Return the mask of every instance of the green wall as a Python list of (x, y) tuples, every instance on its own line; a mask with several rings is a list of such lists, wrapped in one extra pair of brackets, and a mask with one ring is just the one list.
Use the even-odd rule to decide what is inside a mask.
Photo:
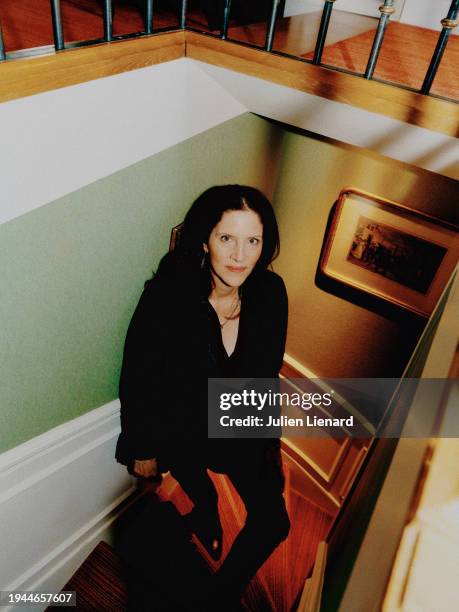
[(116, 398), (121, 355), (126, 329), (144, 283), (168, 247), (171, 227), (179, 223), (194, 198), (210, 185), (231, 182), (247, 183), (259, 187), (271, 196), (277, 171), (275, 150), (281, 131), (257, 117), (247, 113), (158, 154), (0, 226), (0, 327), (1, 331), (0, 354), (1, 389), (0, 402), (0, 452)]
[(285, 279), (289, 296), (289, 322), (287, 352), (316, 374), (325, 377), (388, 377), (400, 375), (413, 350), (424, 321), (413, 315), (397, 321), (357, 305), (346, 299), (340, 298), (317, 287), (315, 277), (328, 218), (333, 204), (342, 188), (353, 186), (451, 221), (458, 221), (457, 205), (459, 192), (457, 181), (402, 163), (368, 151), (309, 134), (286, 131), (284, 135), (279, 172), (274, 200), (281, 233), (281, 254), (274, 267)]
[(238, 182), (256, 185), (273, 197), (281, 231), (281, 254), (274, 267), (285, 279), (289, 295), (290, 313), (287, 351), (319, 376), (398, 376), (409, 357), (422, 327), (392, 320), (316, 287), (315, 275), (328, 215), (341, 188), (352, 185), (453, 221), (459, 183), (369, 152), (309, 134), (292, 132), (247, 113), (29, 213), (0, 226), (0, 361), (1, 383), (0, 408), (0, 452), (116, 398), (122, 348), (128, 322), (145, 282), (168, 247), (171, 227), (179, 223), (193, 199), (209, 185)]

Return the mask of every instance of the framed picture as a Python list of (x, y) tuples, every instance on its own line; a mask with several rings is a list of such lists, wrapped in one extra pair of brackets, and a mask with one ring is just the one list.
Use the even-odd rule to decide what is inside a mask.
[(321, 271), (327, 276), (367, 292), (424, 316), (429, 316), (437, 302), (458, 261), (458, 227), (404, 206), (354, 188), (347, 188), (340, 193), (330, 230), (326, 238), (320, 265)]

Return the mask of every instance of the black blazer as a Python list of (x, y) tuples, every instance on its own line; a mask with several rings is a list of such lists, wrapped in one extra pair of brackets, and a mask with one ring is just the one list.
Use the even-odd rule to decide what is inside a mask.
[[(129, 326), (126, 339), (120, 380), (121, 424), (122, 430), (117, 443), (116, 458), (121, 463), (129, 465), (136, 459), (145, 459), (157, 456), (171, 441), (196, 439), (205, 432), (207, 438), (207, 388), (209, 343), (208, 296), (204, 294), (199, 278), (183, 264), (179, 264), (171, 253), (163, 258), (156, 275), (146, 285)], [(233, 363), (231, 376), (248, 378), (277, 378), (283, 362), (288, 316), (288, 301), (284, 283), (280, 276), (268, 269), (251, 273), (242, 286), (242, 302), (237, 345), (238, 357)]]

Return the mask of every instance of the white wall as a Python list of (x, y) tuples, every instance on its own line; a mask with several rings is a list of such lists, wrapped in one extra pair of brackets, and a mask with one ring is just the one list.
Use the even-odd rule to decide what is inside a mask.
[(0, 149), (0, 183), (2, 187), (0, 210), (0, 224), (65, 195), (246, 112), (246, 108), (235, 100), (215, 82), (184, 58), (0, 104), (0, 130), (2, 145)]
[[(334, 10), (336, 10), (377, 17), (380, 15), (378, 8), (383, 2), (383, 0), (337, 0), (334, 4)], [(288, 16), (320, 10), (324, 7), (324, 0), (287, 0), (285, 7), (284, 16)], [(403, 0), (396, 0), (395, 4), (396, 12), (391, 19), (397, 19), (403, 6)], [(414, 3), (418, 0), (412, 0)]]
[[(0, 557), (0, 590), (60, 590), (77, 568), (101, 539), (111, 540), (111, 526), (120, 514), (120, 504), (135, 491), (135, 480), (127, 474), (125, 468), (113, 461), (115, 445), (120, 429), (119, 420), (119, 402), (117, 400), (51, 430), (0, 455), (0, 537), (2, 553)], [(29, 608), (29, 612), (39, 612), (47, 606), (38, 604)]]
[(219, 83), (235, 98), (250, 111), (282, 122), (390, 157), (459, 180), (459, 142), (456, 138), (409, 124), (372, 112), (323, 98), (253, 77), (201, 62), (194, 62)]
[(324, 4), (323, 0), (286, 0), (284, 11), (284, 16), (287, 17), (295, 15), (302, 14), (310, 12), (319, 11), (323, 8)]
[(400, 21), (406, 23), (432, 29), (441, 30), (441, 19), (445, 18), (451, 5), (451, 0), (436, 0), (433, 2), (430, 0), (405, 0), (404, 6), (401, 14)]
[[(396, 12), (391, 17), (392, 20), (398, 20), (404, 23), (437, 30), (441, 30), (441, 26), (440, 22), (447, 14), (452, 0), (396, 0), (395, 3)], [(334, 4), (334, 10), (349, 12), (364, 15), (379, 17), (380, 14), (378, 8), (383, 2), (383, 0), (337, 0)], [(307, 13), (321, 10), (324, 5), (324, 0), (286, 0), (284, 16), (289, 16)]]

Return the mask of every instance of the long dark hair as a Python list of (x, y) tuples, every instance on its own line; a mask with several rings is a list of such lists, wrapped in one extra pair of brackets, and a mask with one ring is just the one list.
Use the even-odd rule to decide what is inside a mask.
[(196, 272), (200, 274), (201, 280), (210, 292), (212, 280), (207, 258), (203, 260), (203, 243), (207, 243), (213, 229), (219, 222), (226, 211), (250, 209), (259, 215), (263, 228), (263, 236), (262, 251), (259, 259), (252, 274), (256, 273), (267, 268), (279, 254), (279, 233), (276, 218), (271, 203), (261, 191), (253, 187), (235, 184), (211, 187), (202, 193), (192, 204), (185, 217), (177, 246), (174, 251), (169, 257), (187, 268), (190, 273)]
[(215, 186), (204, 191), (193, 203), (185, 217), (178, 247), (178, 252), (184, 257), (201, 260), (203, 250), (202, 243), (207, 243), (212, 230), (219, 222), (226, 211), (250, 209), (257, 213), (263, 225), (263, 237), (262, 252), (256, 267), (265, 269), (277, 256), (279, 252), (279, 235), (277, 223), (272, 206), (264, 194), (254, 187), (235, 185)]

